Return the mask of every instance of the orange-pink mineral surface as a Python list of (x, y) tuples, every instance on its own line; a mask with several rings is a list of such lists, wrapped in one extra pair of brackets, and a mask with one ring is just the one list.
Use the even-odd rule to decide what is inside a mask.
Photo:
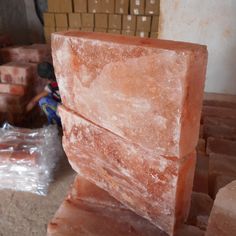
[(192, 188), (196, 157), (195, 153), (198, 137), (207, 58), (207, 51), (205, 46), (186, 43), (121, 36), (98, 33), (66, 32), (52, 34), (52, 48), (53, 60), (63, 104), (59, 110), (64, 131), (63, 143), (64, 149), (73, 168), (82, 176), (106, 191), (127, 207), (148, 220), (170, 235), (174, 234), (175, 228), (184, 222), (188, 213)]
[(66, 32), (52, 34), (52, 47), (53, 61), (63, 103), (68, 108), (80, 114), (93, 122), (130, 141), (163, 155), (182, 157), (187, 155), (195, 149), (198, 140), (199, 126), (207, 59), (207, 51), (205, 46), (179, 42), (150, 39), (144, 39), (119, 35), (112, 35), (100, 33)]

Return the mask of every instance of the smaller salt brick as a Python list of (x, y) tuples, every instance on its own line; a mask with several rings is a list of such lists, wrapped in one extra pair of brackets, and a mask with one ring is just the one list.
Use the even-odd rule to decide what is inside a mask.
[(204, 124), (207, 125), (220, 126), (226, 128), (236, 128), (236, 124), (235, 119), (224, 118), (212, 117), (205, 117), (204, 120)]
[(0, 79), (1, 83), (17, 84), (26, 85), (33, 83), (34, 78), (35, 80), (36, 72), (36, 65), (35, 67), (32, 63), (16, 62), (11, 62), (0, 66)]
[(129, 141), (156, 152), (161, 155), (170, 156), (181, 158), (192, 152), (196, 147), (198, 139), (204, 85), (207, 60), (207, 51), (206, 46), (187, 43), (135, 37), (130, 37), (122, 35), (113, 35), (100, 33), (78, 32), (61, 32), (52, 34), (52, 52), (55, 71), (63, 104), (96, 124), (112, 132)]
[(204, 124), (204, 138), (212, 137), (219, 138), (234, 140), (236, 140), (236, 128), (231, 127), (227, 127), (220, 125), (208, 125)]
[(197, 150), (198, 153), (202, 153), (202, 154), (206, 153), (206, 143), (205, 139), (200, 138), (198, 141)]
[(148, 221), (129, 210), (113, 198), (106, 192), (83, 178), (77, 176), (72, 187), (72, 188), (67, 197), (57, 211), (54, 217), (48, 225), (47, 236), (101, 236), (168, 236), (163, 232), (162, 232)]
[(209, 188), (208, 182), (209, 180), (209, 157), (206, 155), (198, 153), (197, 156), (197, 160), (195, 172), (193, 186), (193, 191), (200, 192), (208, 194)]
[(51, 57), (50, 53), (51, 53), (49, 45), (45, 44), (35, 44), (28, 46), (24, 46), (8, 47), (0, 49), (0, 54), (2, 61), (6, 63), (9, 62), (14, 61), (27, 62), (31, 62), (38, 63), (44, 61), (51, 61)]
[(203, 106), (202, 113), (202, 115), (204, 118), (210, 116), (208, 117), (212, 117), (225, 118), (236, 119), (236, 109), (230, 108), (221, 107), (207, 106)]
[(209, 216), (213, 205), (213, 201), (211, 197), (207, 194), (204, 193), (192, 192), (191, 201), (191, 205), (187, 222), (187, 224), (193, 225), (198, 227), (203, 230), (206, 230), (208, 219)]
[(235, 205), (236, 199), (236, 181), (231, 182), (231, 183), (220, 189), (216, 196), (212, 210), (210, 215), (207, 229), (206, 236), (232, 236), (236, 235), (236, 203)]
[(176, 226), (183, 223), (187, 217), (190, 204), (190, 198), (192, 189), (196, 155), (194, 151), (181, 160), (176, 157), (165, 157), (149, 151), (114, 134), (86, 120), (65, 107), (59, 106), (59, 112), (62, 120), (63, 130), (63, 146), (72, 167), (75, 171), (101, 188), (107, 191), (115, 198), (127, 207), (139, 215), (145, 218), (170, 235), (173, 235)]
[(179, 228), (175, 235), (176, 236), (204, 236), (205, 233), (197, 227), (190, 225), (184, 225), (180, 228)]
[(236, 102), (234, 101), (233, 100), (235, 100), (235, 96), (234, 99), (231, 100), (233, 101), (226, 101), (220, 100), (222, 101), (216, 100), (205, 100), (203, 101), (203, 105), (208, 106), (221, 107), (232, 108), (236, 109)]
[(27, 87), (22, 85), (10, 84), (0, 83), (0, 93), (12, 95), (22, 96), (26, 94), (27, 90)]
[(232, 156), (220, 154), (211, 153), (209, 156), (209, 176), (210, 194), (214, 199), (217, 187), (216, 186), (218, 185), (216, 181), (217, 176), (221, 175), (226, 176), (230, 176), (236, 179), (236, 167), (235, 169), (236, 164), (236, 160), (235, 156)]
[(210, 137), (207, 140), (207, 146), (206, 150), (208, 154), (215, 153), (221, 154), (225, 155), (236, 156), (236, 141), (226, 140), (227, 139), (222, 139)]
[(216, 176), (214, 184), (213, 195), (213, 197), (214, 199), (219, 190), (234, 180), (236, 180), (236, 176), (235, 176), (220, 175)]

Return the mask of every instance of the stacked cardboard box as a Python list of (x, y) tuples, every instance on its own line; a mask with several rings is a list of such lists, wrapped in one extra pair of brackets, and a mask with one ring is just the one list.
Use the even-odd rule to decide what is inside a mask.
[(44, 12), (44, 28), (45, 38), (47, 42), (50, 42), (51, 33), (58, 31), (73, 30), (79, 30), (87, 32), (106, 32), (115, 34), (134, 35), (142, 37), (148, 37), (157, 38), (158, 34), (158, 28), (159, 10), (160, 0), (67, 0), (69, 1), (61, 0), (48, 0), (48, 12)]

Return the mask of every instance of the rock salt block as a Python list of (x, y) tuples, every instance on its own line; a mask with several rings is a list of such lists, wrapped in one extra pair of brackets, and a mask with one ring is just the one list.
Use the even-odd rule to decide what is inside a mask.
[(215, 154), (213, 153), (209, 155), (209, 178), (210, 190), (210, 194), (214, 199), (215, 197), (217, 186), (218, 185), (216, 181), (217, 176), (221, 175), (226, 176), (230, 176), (236, 179), (236, 160), (235, 156), (232, 156), (220, 154)]
[(236, 140), (236, 128), (222, 126), (220, 125), (206, 125), (205, 123), (204, 128), (204, 138), (213, 137), (219, 138), (226, 139)]
[(224, 139), (209, 137), (207, 140), (207, 146), (206, 150), (208, 154), (213, 153), (223, 154), (232, 156), (236, 156), (236, 141), (233, 141)]
[(178, 230), (175, 235), (176, 236), (204, 236), (204, 231), (203, 231), (196, 227), (191, 225), (185, 225), (179, 229)]
[(145, 149), (140, 146), (130, 142), (84, 119), (78, 115), (62, 106), (59, 106), (59, 112), (62, 120), (63, 130), (63, 146), (72, 167), (75, 171), (109, 193), (127, 207), (139, 215), (145, 218), (170, 235), (172, 235), (176, 226), (184, 222), (187, 216), (190, 203), (190, 197), (192, 189), (193, 179), (195, 164), (195, 151), (181, 160), (177, 157), (165, 157)]
[(204, 124), (207, 125), (220, 126), (226, 128), (236, 128), (236, 124), (235, 119), (224, 118), (212, 117), (205, 117), (204, 120)]
[(199, 134), (199, 138), (203, 138), (204, 134), (204, 125), (202, 123), (200, 126)]
[(206, 106), (203, 106), (202, 110), (202, 114), (204, 118), (209, 116), (210, 117), (227, 118), (231, 119), (235, 119), (236, 117), (236, 109), (232, 108), (222, 107)]
[(145, 236), (164, 236), (168, 235), (161, 231), (149, 222), (123, 206), (106, 192), (95, 185), (82, 178), (77, 176), (72, 187), (72, 188), (67, 197), (57, 211), (54, 217), (48, 225), (47, 234), (49, 236), (88, 236), (86, 235), (95, 236)]
[(63, 32), (52, 34), (52, 52), (55, 71), (59, 86), (63, 104), (98, 125), (114, 133), (127, 140), (163, 155), (169, 156), (184, 157), (194, 150), (197, 144), (200, 124), (200, 117), (207, 59), (207, 51), (205, 46), (179, 42), (150, 39), (143, 39), (136, 37), (129, 37), (122, 35), (112, 35), (100, 33), (80, 32)]
[(10, 84), (0, 83), (0, 93), (5, 94), (20, 96), (22, 96), (26, 94), (27, 92), (27, 87), (22, 85), (12, 84)]
[(0, 49), (0, 54), (2, 61), (6, 63), (9, 62), (13, 61), (28, 62), (38, 63), (44, 61), (50, 61), (50, 47), (46, 44), (34, 44), (32, 45), (18, 46), (8, 47)]
[(210, 215), (207, 229), (206, 236), (232, 236), (236, 235), (236, 203), (235, 205), (236, 199), (236, 181), (231, 182), (231, 183), (220, 189), (216, 196), (212, 210)]
[(224, 101), (220, 100), (222, 101), (216, 100), (205, 100), (203, 101), (203, 105), (208, 106), (220, 107), (233, 108), (235, 109), (236, 107), (236, 102), (234, 101), (233, 100), (235, 100), (235, 96), (234, 99), (231, 100), (233, 101)]
[(17, 62), (11, 62), (0, 66), (0, 81), (3, 83), (17, 84), (26, 85), (32, 83), (36, 76), (36, 67), (35, 65), (31, 63)]
[(235, 176), (219, 175), (215, 177), (215, 180), (213, 184), (214, 184), (213, 195), (213, 197), (214, 199), (219, 190), (234, 180), (236, 180), (236, 176)]
[(197, 156), (197, 160), (195, 172), (194, 179), (193, 187), (193, 191), (200, 192), (208, 194), (209, 188), (208, 184), (209, 178), (209, 157), (206, 155), (198, 153)]
[(191, 205), (187, 222), (189, 225), (193, 225), (198, 227), (203, 230), (206, 230), (208, 219), (209, 216), (213, 205), (213, 201), (211, 197), (207, 194), (204, 193), (192, 192), (191, 201)]

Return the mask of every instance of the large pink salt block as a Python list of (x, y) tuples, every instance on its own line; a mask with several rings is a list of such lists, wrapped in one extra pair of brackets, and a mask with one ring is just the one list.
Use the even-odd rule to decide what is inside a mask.
[(235, 205), (236, 199), (236, 181), (231, 182), (231, 183), (220, 189), (216, 196), (212, 210), (210, 216), (207, 229), (206, 236), (232, 236), (236, 235), (236, 203)]
[(137, 215), (123, 206), (106, 192), (83, 178), (77, 176), (67, 197), (57, 211), (54, 217), (48, 225), (47, 234), (49, 236), (125, 236), (166, 236), (166, 233), (162, 232), (152, 224), (143, 218)]
[(148, 220), (170, 235), (173, 235), (175, 227), (183, 223), (188, 214), (190, 202), (195, 164), (195, 153), (194, 151), (181, 160), (177, 157), (173, 156), (170, 157), (158, 155), (154, 152), (152, 152), (126, 140), (88, 121), (71, 111), (61, 106), (59, 111), (62, 121), (64, 133), (63, 142), (63, 146), (70, 163), (75, 171), (109, 193), (127, 207)]
[(19, 84), (24, 85), (29, 85), (31, 82), (31, 85), (36, 77), (36, 65), (31, 63), (21, 62), (11, 62), (0, 66), (0, 81), (3, 83)]
[(152, 150), (162, 155), (182, 157), (193, 151), (197, 144), (199, 131), (200, 116), (207, 60), (207, 47), (194, 44), (124, 36), (120, 35), (111, 35), (99, 33), (72, 32), (54, 33), (52, 39), (52, 49), (53, 61), (63, 103), (67, 107), (88, 119), (125, 139)]

